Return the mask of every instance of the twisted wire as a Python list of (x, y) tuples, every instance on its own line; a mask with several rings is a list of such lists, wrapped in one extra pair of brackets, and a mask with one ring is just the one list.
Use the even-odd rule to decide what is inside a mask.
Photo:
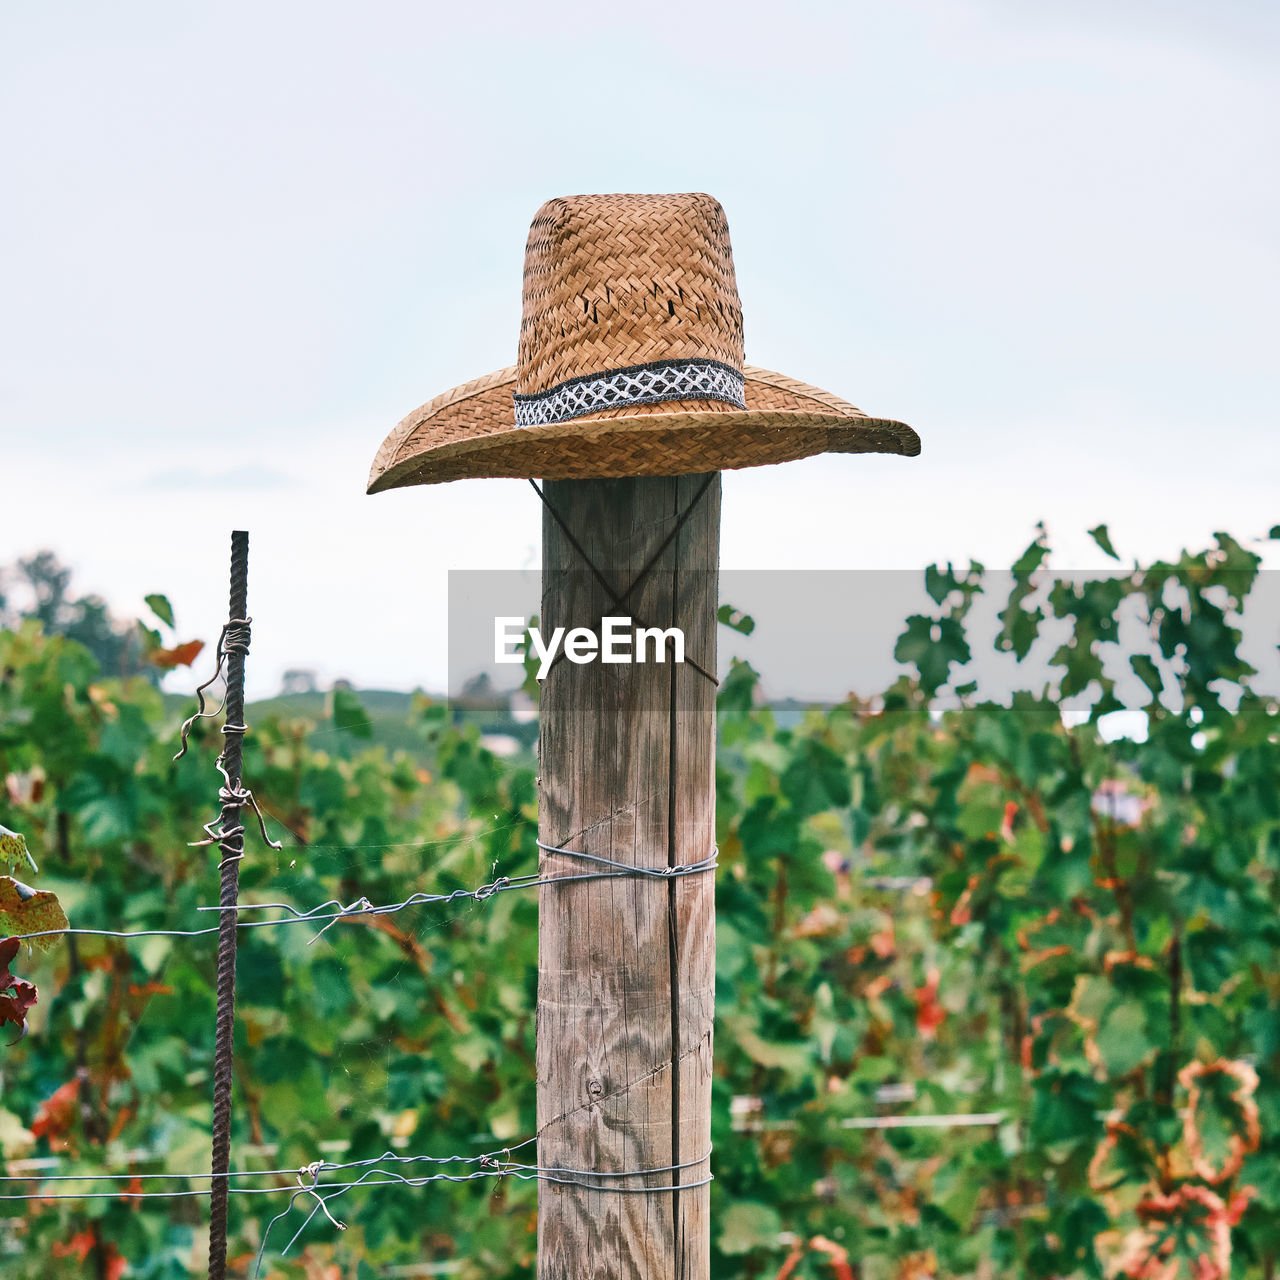
[[(446, 894), (419, 892), (397, 902), (375, 905), (365, 896), (346, 904), (334, 898), (304, 911), (286, 902), (246, 903), (197, 907), (198, 911), (236, 915), (253, 911), (279, 910), (288, 914), (269, 920), (238, 920), (239, 928), (262, 928), (293, 924), (323, 924), (316, 937), (340, 920), (364, 916), (390, 915), (415, 906), (448, 906), (464, 900), (485, 901), (501, 893), (544, 886), (604, 879), (636, 877), (669, 880), (716, 871), (718, 864), (718, 850), (696, 862), (672, 866), (638, 867), (593, 854), (537, 842), (545, 852), (577, 858), (610, 868), (609, 870), (550, 876), (535, 872), (512, 877), (503, 876), (475, 888), (461, 888)], [(24, 939), (51, 936), (88, 936), (126, 939), (148, 937), (197, 938), (219, 933), (221, 924), (204, 928), (188, 930), (165, 929), (117, 930), (66, 927), (23, 935)]]
[[(134, 1190), (0, 1193), (0, 1201), (121, 1199), (126, 1201), (212, 1197), (221, 1186), (225, 1195), (257, 1196), (290, 1193), (288, 1204), (270, 1219), (263, 1230), (253, 1275), (259, 1276), (273, 1227), (290, 1213), (300, 1198), (310, 1197), (316, 1202), (279, 1255), (284, 1258), (319, 1212), (341, 1231), (348, 1226), (331, 1212), (330, 1203), (353, 1189), (389, 1186), (420, 1188), (437, 1182), (458, 1183), (509, 1177), (518, 1180), (577, 1186), (614, 1194), (660, 1194), (711, 1183), (711, 1173), (696, 1181), (676, 1184), (673, 1179), (680, 1171), (708, 1162), (711, 1152), (693, 1160), (641, 1169), (605, 1171), (523, 1163), (512, 1159), (512, 1154), (538, 1141), (536, 1135), (507, 1148), (474, 1156), (399, 1155), (388, 1151), (379, 1156), (348, 1162), (314, 1161), (299, 1168), (215, 1173), (85, 1174), (33, 1178), (16, 1175), (0, 1176), (0, 1183), (31, 1182), (210, 1179), (212, 1188), (157, 1191)], [(228, 1186), (230, 1178), (294, 1176), (298, 1188)], [(413, 1175), (399, 1172), (384, 1165), (412, 1166), (426, 1164), (435, 1166), (478, 1165), (468, 1172), (455, 1173), (442, 1171)], [(665, 1174), (674, 1175), (670, 1185), (618, 1186), (625, 1180)], [(322, 1182), (323, 1175), (363, 1170), (357, 1178)]]
[(224, 662), (231, 650), (227, 647), (230, 639), (231, 648), (247, 653), (250, 634), (251, 617), (229, 619), (222, 627), (215, 650), (215, 668), (211, 676), (195, 690), (198, 708), (196, 713), (183, 722), (180, 731), (180, 748), (173, 758), (174, 762), (182, 758), (188, 749), (188, 736), (193, 725), (200, 719), (215, 718), (222, 712), (226, 703), (225, 695), (219, 706), (211, 711), (207, 710), (204, 695), (206, 690), (215, 683), (222, 674)]
[[(281, 910), (291, 914), (278, 920), (242, 922), (244, 927), (303, 922), (326, 922), (308, 944), (315, 941), (337, 921), (348, 918), (392, 914), (415, 905), (448, 905), (460, 900), (485, 901), (501, 893), (544, 886), (615, 878), (650, 878), (668, 881), (715, 871), (718, 866), (718, 848), (704, 859), (692, 863), (653, 867), (635, 866), (597, 855), (536, 841), (538, 847), (546, 852), (584, 860), (610, 868), (606, 870), (550, 876), (538, 872), (512, 877), (503, 876), (477, 888), (456, 890), (448, 894), (417, 893), (397, 903), (375, 905), (363, 897), (346, 905), (334, 899), (303, 912), (287, 903), (248, 903), (227, 907), (202, 907), (197, 909), (239, 913), (260, 910)], [(338, 908), (329, 914), (322, 914), (328, 906)]]
[[(260, 832), (265, 843), (272, 849), (281, 850), (284, 844), (272, 839), (267, 832), (264, 817), (251, 790), (244, 788), (239, 777), (233, 781), (226, 765), (227, 753), (231, 740), (229, 736), (227, 745), (214, 763), (224, 780), (224, 785), (219, 789), (218, 796), (221, 807), (218, 816), (202, 827), (208, 837), (204, 840), (188, 842), (188, 847), (201, 847), (224, 843), (230, 837), (240, 837), (240, 851), (236, 861), (243, 857), (243, 839), (246, 828), (238, 822), (239, 811), (246, 806), (251, 807), (258, 820)], [(222, 733), (240, 738), (247, 732), (247, 725), (223, 724)], [(237, 756), (241, 752), (237, 746)]]
[[(0, 1176), (0, 1183), (20, 1183), (140, 1181), (184, 1181), (295, 1176), (304, 1172), (313, 1180), (302, 1189), (306, 1191), (347, 1190), (356, 1183), (319, 1183), (320, 1175), (358, 1169), (385, 1175), (389, 1180), (406, 1181), (403, 1177), (380, 1167), (384, 1164), (417, 1165), (477, 1164), (481, 1170), (465, 1175), (432, 1175), (428, 1180), (467, 1180), (478, 1177), (513, 1176), (527, 1180), (562, 1181), (566, 1178), (607, 1180), (642, 1177), (689, 1168), (707, 1161), (711, 1153), (690, 1161), (642, 1169), (610, 1171), (587, 1170), (513, 1162), (510, 1154), (537, 1141), (535, 1137), (501, 1150), (474, 1156), (399, 1155), (388, 1151), (379, 1156), (351, 1162), (316, 1161), (299, 1169), (232, 1170), (219, 1174), (210, 1172), (162, 1173), (91, 1173), (45, 1176), (17, 1174)], [(91, 1191), (0, 1193), (0, 1200), (21, 1201), (53, 1199), (73, 1200), (99, 1198), (141, 1199), (197, 1197), (211, 1195), (211, 1188), (151, 1191), (120, 1188), (110, 1191)], [(280, 1187), (231, 1187), (230, 1194), (269, 1194), (289, 1189)], [(594, 1182), (579, 1183), (599, 1190), (634, 1191), (656, 1191), (664, 1188), (598, 1188)], [(423, 1179), (408, 1179), (408, 1185), (425, 1184)]]
[[(259, 1276), (271, 1228), (291, 1212), (299, 1196), (313, 1196), (316, 1203), (280, 1253), (284, 1257), (320, 1211), (341, 1231), (347, 1226), (333, 1217), (328, 1205), (353, 1188), (398, 1185), (417, 1188), (436, 1182), (458, 1183), (496, 1177), (578, 1186), (597, 1191), (624, 1194), (658, 1194), (707, 1185), (714, 1180), (710, 1173), (701, 1179), (681, 1184), (673, 1180), (678, 1171), (709, 1161), (711, 1152), (693, 1160), (645, 1169), (614, 1171), (597, 1171), (522, 1164), (496, 1158), (536, 1141), (533, 1137), (515, 1147), (478, 1157), (400, 1157), (388, 1152), (375, 1160), (336, 1165), (316, 1162), (299, 1170), (300, 1189), (292, 1194), (288, 1205), (271, 1219), (264, 1230), (255, 1265), (254, 1276)], [(411, 1177), (380, 1167), (384, 1163), (412, 1164), (424, 1161), (447, 1163), (462, 1160), (479, 1163), (482, 1167), (467, 1174), (434, 1173)], [(635, 1187), (608, 1185), (606, 1180), (645, 1177), (669, 1172), (674, 1176), (671, 1185)], [(318, 1181), (322, 1172), (371, 1166), (359, 1178), (345, 1183), (323, 1184)], [(310, 1185), (300, 1185), (304, 1174), (312, 1178)]]

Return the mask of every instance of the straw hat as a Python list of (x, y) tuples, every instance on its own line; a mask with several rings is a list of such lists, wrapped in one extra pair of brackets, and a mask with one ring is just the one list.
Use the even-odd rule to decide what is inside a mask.
[(537, 212), (527, 240), (518, 364), (446, 391), (409, 414), (384, 441), (371, 468), (368, 492), (475, 477), (576, 478), (684, 474), (781, 462), (825, 452), (918, 454), (921, 443), (913, 430), (899, 421), (870, 417), (832, 394), (778, 373), (744, 364), (742, 320), (725, 215), (718, 202), (706, 194), (643, 195), (615, 194), (553, 198)]

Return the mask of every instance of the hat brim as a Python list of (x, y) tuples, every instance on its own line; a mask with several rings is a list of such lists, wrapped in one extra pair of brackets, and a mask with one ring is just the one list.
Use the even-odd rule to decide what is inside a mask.
[(704, 401), (680, 401), (608, 410), (546, 426), (516, 427), (514, 417), (515, 368), (502, 369), (438, 396), (408, 415), (387, 437), (375, 456), (366, 490), (371, 494), (394, 488), (472, 478), (536, 478), (559, 479), (686, 474), (791, 461), (825, 452), (918, 455), (921, 447), (917, 433), (904, 423), (869, 416), (830, 393), (769, 370), (746, 366), (745, 409)]

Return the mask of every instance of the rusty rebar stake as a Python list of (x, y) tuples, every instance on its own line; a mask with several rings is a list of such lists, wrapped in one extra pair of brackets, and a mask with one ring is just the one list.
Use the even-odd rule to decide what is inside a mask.
[(223, 646), (227, 656), (224, 744), (220, 760), (227, 782), (221, 794), (220, 848), (220, 924), (218, 942), (209, 1247), (209, 1280), (225, 1280), (233, 1071), (233, 1043), (238, 912), (239, 864), (244, 852), (244, 827), (240, 820), (242, 805), (242, 744), (244, 731), (244, 671), (248, 642), (247, 585), (248, 532), (232, 532), (228, 634)]

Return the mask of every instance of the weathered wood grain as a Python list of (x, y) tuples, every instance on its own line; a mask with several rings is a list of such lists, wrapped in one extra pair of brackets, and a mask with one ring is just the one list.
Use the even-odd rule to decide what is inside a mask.
[[(623, 877), (541, 888), (537, 1041), (539, 1163), (545, 1167), (613, 1172), (697, 1162), (684, 1169), (599, 1183), (600, 1189), (540, 1183), (538, 1280), (709, 1280), (709, 1193), (706, 1185), (644, 1195), (613, 1188), (698, 1183), (709, 1173), (714, 954), (714, 877), (710, 874), (667, 880)], [(557, 662), (541, 690), (540, 829), (543, 841), (636, 865), (659, 867), (695, 862), (711, 854), (714, 840), (715, 687), (690, 665), (574, 663)], [(598, 626), (603, 614), (630, 615), (640, 624), (684, 629), (687, 655), (714, 673), (720, 484), (717, 475), (651, 573), (622, 607), (610, 608), (609, 593), (586, 566), (550, 513), (544, 513), (542, 628)], [(548, 482), (546, 496), (616, 592), (632, 582), (707, 480), (695, 477)], [(583, 862), (547, 853), (543, 875), (571, 875), (585, 870)]]

